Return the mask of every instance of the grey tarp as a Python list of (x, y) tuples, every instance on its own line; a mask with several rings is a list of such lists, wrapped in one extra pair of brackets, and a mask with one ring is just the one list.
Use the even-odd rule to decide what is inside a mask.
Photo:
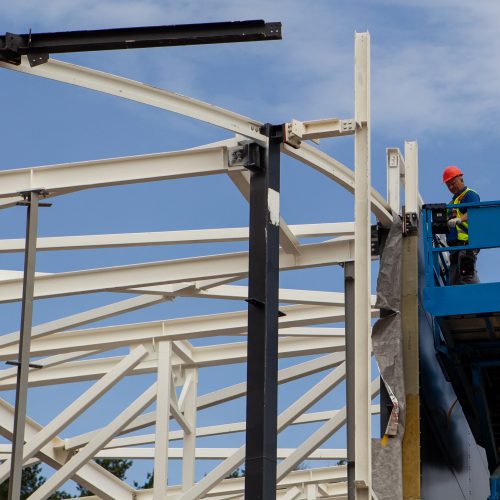
[(395, 432), (395, 436), (389, 438), (384, 447), (380, 439), (374, 439), (372, 443), (372, 473), (373, 488), (379, 500), (402, 500), (402, 457), (401, 453), (404, 430), (405, 398), (402, 341), (402, 332), (400, 308), (401, 304), (402, 231), (402, 225), (400, 217), (395, 214), (393, 224), (391, 228), (380, 259), (380, 268), (377, 283), (377, 298), (376, 307), (386, 310), (388, 315), (378, 320), (373, 327), (372, 336), (373, 352), (383, 380), (397, 400), (399, 407), (399, 419)]

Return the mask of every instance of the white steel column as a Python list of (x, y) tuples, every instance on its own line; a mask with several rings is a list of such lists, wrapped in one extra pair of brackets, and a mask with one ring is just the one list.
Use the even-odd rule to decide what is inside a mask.
[[(412, 228), (403, 239), (402, 268), (402, 276), (403, 282), (401, 308), (402, 320), (404, 376), (406, 401), (405, 432), (402, 445), (403, 498), (420, 498), (421, 493), (420, 452), (420, 406), (418, 317), (418, 228)], [(418, 148), (416, 142), (405, 142), (405, 212), (413, 224), (417, 223), (419, 211), (418, 178)]]
[(166, 497), (167, 479), (168, 457), (168, 437), (170, 417), (170, 408), (171, 394), (173, 387), (171, 374), (172, 370), (171, 358), (172, 354), (172, 343), (169, 341), (160, 341), (157, 349), (158, 359), (157, 386), (157, 399), (156, 418), (155, 441), (154, 477), (153, 500), (162, 500)]
[(355, 311), (355, 391), (356, 395), (355, 408), (355, 498), (364, 500), (371, 497), (371, 399), (370, 393), (371, 349), (371, 309), (370, 300), (371, 288), (370, 203), (370, 190), (371, 186), (370, 171), (370, 42), (369, 33), (355, 33), (355, 118), (356, 122), (355, 143)]
[(406, 212), (418, 213), (420, 200), (419, 198), (418, 183), (418, 144), (414, 141), (405, 141), (405, 208)]
[[(197, 405), (196, 405), (198, 381), (198, 368), (188, 368), (186, 371), (186, 383), (185, 381), (186, 391), (185, 397), (179, 404), (190, 427), (194, 430), (196, 429), (197, 413)], [(183, 447), (182, 478), (182, 486), (183, 492), (193, 486), (195, 479), (196, 432), (188, 433), (184, 432)]]

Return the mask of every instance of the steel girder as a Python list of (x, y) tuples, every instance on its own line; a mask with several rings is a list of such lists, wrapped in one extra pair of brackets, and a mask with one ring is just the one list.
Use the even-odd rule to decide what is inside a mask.
[[(246, 362), (246, 312), (235, 312), (108, 327), (75, 328), (180, 297), (243, 300), (248, 298), (247, 286), (230, 284), (248, 275), (248, 253), (234, 253), (54, 274), (36, 273), (35, 298), (107, 291), (134, 293), (139, 296), (34, 326), (31, 356), (41, 356), (42, 370), (29, 370), (29, 387), (85, 381), (97, 381), (44, 428), (27, 419), (24, 460), (42, 460), (58, 470), (31, 499), (42, 499), (71, 476), (103, 498), (160, 498), (166, 493), (178, 499), (213, 498), (242, 498), (243, 480), (225, 480), (225, 476), (245, 461), (245, 448), (207, 448), (196, 444), (199, 438), (245, 432), (245, 422), (229, 422), (203, 427), (196, 422), (200, 412), (246, 396), (246, 382), (231, 384), (201, 395), (198, 384), (200, 371)], [(105, 73), (54, 60), (31, 69), (24, 58), (18, 68), (0, 63), (1, 67), (72, 84), (175, 112), (235, 132), (236, 138), (182, 151), (4, 171), (0, 173), (0, 208), (14, 205), (20, 192), (43, 188), (52, 197), (84, 189), (226, 173), (248, 200), (249, 175), (245, 166), (231, 164), (230, 156), (247, 139), (265, 148), (267, 140), (259, 122), (196, 100)], [(278, 431), (315, 422), (320, 427), (294, 449), (277, 449), (278, 456), (283, 459), (278, 468), (277, 498), (317, 498), (347, 495), (347, 472), (345, 466), (297, 471), (293, 468), (305, 460), (344, 458), (347, 450), (328, 447), (327, 441), (346, 422), (346, 408), (307, 411), (344, 380), (344, 329), (328, 326), (345, 320), (343, 293), (282, 288), (279, 292), (279, 302), (293, 304), (280, 309), (278, 357), (296, 361), (278, 373), (280, 387), (320, 372), (323, 377), (279, 414)], [(369, 39), (366, 34), (357, 34), (357, 44), (365, 44), (365, 50), (357, 60), (357, 69), (362, 85), (357, 91), (355, 126), (357, 159), (355, 172), (317, 148), (303, 142), (298, 149), (282, 144), (281, 152), (313, 168), (357, 196), (356, 223), (338, 223), (287, 225), (279, 214), (281, 248), (280, 271), (357, 262), (357, 275), (369, 273), (371, 258), (366, 244), (370, 209), (384, 225), (391, 221), (390, 204), (370, 186), (366, 168), (359, 159), (369, 157), (368, 55)], [(250, 235), (247, 227), (127, 234), (40, 238), (36, 249), (45, 251), (216, 242), (246, 241)], [(157, 382), (113, 418), (96, 430), (62, 439), (57, 435), (120, 379), (156, 373)], [(154, 457), (156, 488), (137, 492), (96, 465), (92, 457)], [(377, 316), (366, 279), (357, 283), (358, 329), (364, 333), (371, 318)], [(0, 280), (0, 302), (19, 301), (21, 277), (4, 273)], [(357, 389), (365, 407), (357, 414), (366, 422), (379, 407), (369, 404), (378, 391), (377, 381)], [(169, 459), (183, 460), (181, 485), (166, 488), (166, 468)], [(1, 359), (13, 359), (20, 334), (15, 332), (0, 337)], [(197, 483), (194, 473), (196, 459), (218, 458), (222, 462)], [(12, 431), (12, 408), (0, 403), (0, 432), (10, 439)], [(0, 370), (0, 387), (5, 390), (14, 387), (13, 369)], [(0, 252), (21, 251), (24, 240), (2, 240)], [(366, 374), (369, 369), (370, 346), (366, 341), (358, 361)], [(369, 464), (361, 464), (359, 479), (369, 485)], [(197, 346), (190, 342), (205, 338), (217, 339), (216, 345)], [(300, 240), (311, 237), (335, 239), (307, 245)], [(131, 432), (152, 427), (155, 432), (140, 436), (126, 436)], [(369, 446), (369, 434), (363, 433), (356, 446)], [(107, 352), (119, 347), (130, 353), (116, 356)], [(157, 411), (143, 411), (156, 399)], [(224, 342), (225, 337), (240, 337), (241, 342)], [(175, 440), (182, 440), (182, 449), (169, 446)], [(155, 443), (155, 449), (135, 447)], [(8, 459), (8, 453), (0, 448), (0, 457)], [(176, 422), (178, 429), (169, 429), (169, 421)], [(302, 356), (314, 357), (304, 363)]]

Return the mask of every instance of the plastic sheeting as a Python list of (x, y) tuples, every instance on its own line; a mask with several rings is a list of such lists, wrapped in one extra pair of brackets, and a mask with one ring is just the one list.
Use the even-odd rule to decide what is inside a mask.
[(383, 380), (388, 388), (389, 394), (397, 400), (387, 431), (392, 437), (383, 440), (375, 439), (372, 444), (372, 476), (373, 488), (379, 500), (401, 500), (403, 495), (402, 478), (402, 442), (404, 431), (405, 399), (401, 313), (402, 229), (402, 223), (399, 216), (394, 215), (394, 221), (387, 238), (380, 260), (380, 268), (377, 283), (377, 298), (376, 307), (385, 310), (386, 315), (375, 323), (372, 333), (372, 342), (373, 352)]

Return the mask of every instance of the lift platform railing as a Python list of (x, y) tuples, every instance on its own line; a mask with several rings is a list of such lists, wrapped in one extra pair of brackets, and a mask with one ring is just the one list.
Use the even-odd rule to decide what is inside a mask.
[[(457, 205), (434, 204), (424, 205), (422, 211), (422, 232), (424, 240), (425, 272), (424, 303), (425, 309), (434, 316), (444, 316), (460, 314), (488, 313), (500, 311), (500, 283), (483, 283), (454, 286), (449, 284), (449, 267), (447, 256), (450, 251), (490, 249), (500, 247), (500, 233), (497, 228), (500, 217), (500, 201), (490, 201), (488, 202), (456, 204)], [(448, 247), (440, 235), (447, 233), (448, 212), (458, 208), (462, 210), (467, 208), (468, 218), (468, 230), (469, 240), (467, 245)]]

